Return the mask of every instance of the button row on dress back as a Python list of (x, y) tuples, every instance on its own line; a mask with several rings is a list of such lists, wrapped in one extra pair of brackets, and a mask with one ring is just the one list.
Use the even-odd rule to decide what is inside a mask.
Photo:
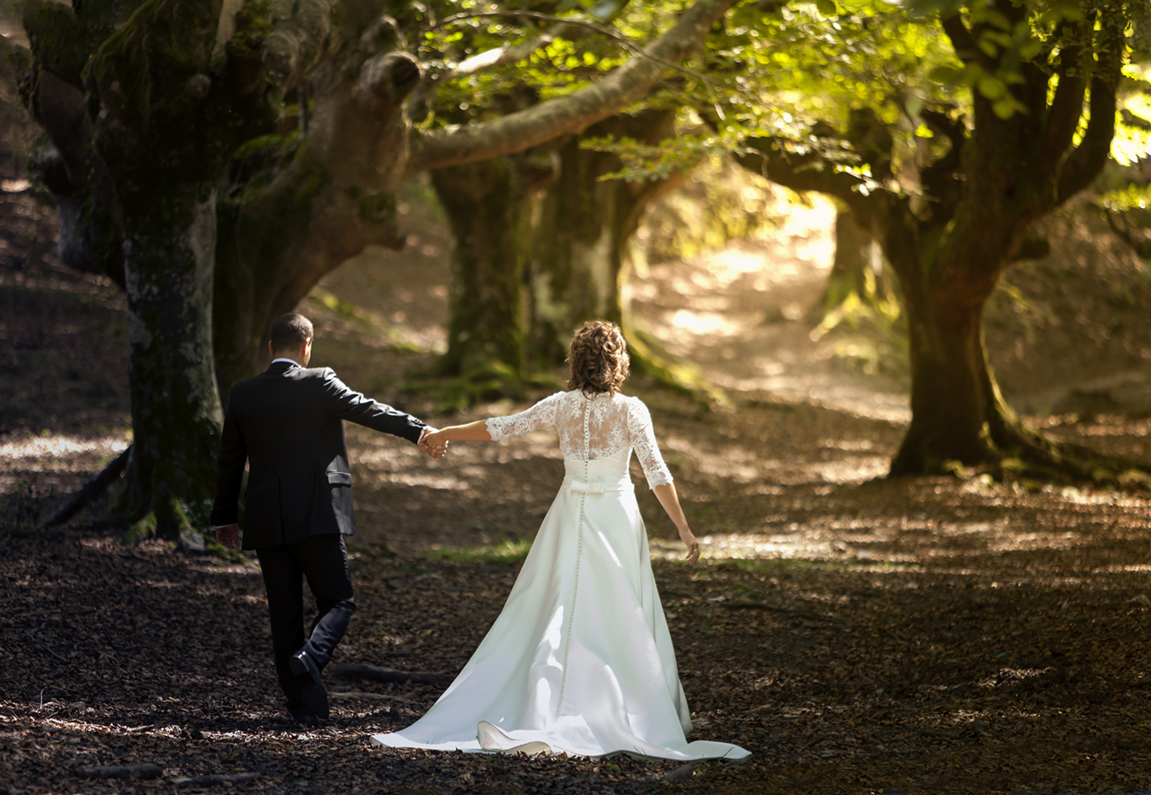
[[(564, 653), (561, 674), (561, 681), (556, 710), (556, 719), (559, 720), (562, 710), (566, 686), (571, 637), (579, 585), (579, 579), (582, 556), (582, 533), (585, 520), (584, 510), (587, 493), (580, 493), (580, 501), (579, 520), (577, 528), (577, 548), (576, 552), (572, 594), (572, 602), (568, 617), (568, 625), (564, 640)], [(589, 417), (590, 411), (590, 401), (584, 400), (585, 473), (584, 483), (588, 483), (589, 475), (590, 443)]]

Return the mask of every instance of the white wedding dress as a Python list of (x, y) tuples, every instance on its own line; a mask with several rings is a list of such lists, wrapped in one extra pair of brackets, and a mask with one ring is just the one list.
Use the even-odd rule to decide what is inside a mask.
[(647, 539), (628, 469), (633, 447), (651, 487), (673, 480), (659, 453), (647, 409), (639, 399), (605, 394), (590, 396), (576, 391), (554, 394), (520, 414), (487, 420), (487, 430), (497, 440), (550, 426), (558, 429), (566, 477), (537, 535), (503, 610), (461, 673), (420, 721), (399, 732), (372, 736), (373, 742), (387, 747), (438, 750), (543, 752), (596, 757), (618, 753), (678, 760), (748, 757), (749, 751), (731, 744), (684, 739), (691, 728), (690, 713), (678, 676), (673, 647), (651, 569)]

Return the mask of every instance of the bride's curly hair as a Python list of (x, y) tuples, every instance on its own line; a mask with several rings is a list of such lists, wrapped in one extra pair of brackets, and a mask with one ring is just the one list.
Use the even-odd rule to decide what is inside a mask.
[(571, 374), (568, 386), (570, 390), (578, 389), (587, 394), (614, 393), (618, 390), (629, 375), (630, 360), (627, 351), (627, 346), (621, 331), (616, 324), (606, 321), (587, 321), (574, 335), (567, 360)]

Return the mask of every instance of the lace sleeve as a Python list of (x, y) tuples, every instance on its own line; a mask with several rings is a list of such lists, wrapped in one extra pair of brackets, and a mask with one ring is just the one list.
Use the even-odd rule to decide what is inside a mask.
[(523, 434), (546, 427), (555, 425), (556, 417), (556, 410), (559, 400), (565, 393), (561, 392), (545, 398), (525, 411), (508, 416), (491, 418), (486, 421), (486, 427), (493, 440), (499, 440)]
[(650, 488), (672, 483), (673, 478), (662, 457), (655, 437), (649, 412), (646, 406), (639, 399), (633, 399), (630, 403), (627, 417), (632, 446), (641, 465)]

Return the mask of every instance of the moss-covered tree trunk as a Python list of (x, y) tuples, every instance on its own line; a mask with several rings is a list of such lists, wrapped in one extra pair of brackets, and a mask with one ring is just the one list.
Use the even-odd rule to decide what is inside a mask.
[[(202, 527), (206, 519), (207, 501), (211, 498), (221, 419), (212, 352), (211, 314), (216, 235), (216, 205), (213, 187), (200, 185), (186, 197), (156, 197), (147, 212), (125, 218), (124, 255), (129, 326), (133, 438), (133, 450), (121, 505), (129, 521), (147, 517), (137, 530), (170, 532), (190, 526), (190, 518)], [(188, 510), (202, 509), (204, 515), (187, 517)]]
[(448, 351), (440, 362), (443, 373), (458, 375), (508, 368), (515, 377), (523, 374), (524, 358), (523, 234), (527, 207), (524, 186), (512, 161), (503, 158), (431, 171), (433, 187), (446, 213), (453, 235)]
[(569, 138), (559, 150), (560, 173), (545, 195), (533, 233), (529, 264), (530, 293), (529, 310), (529, 348), (534, 364), (551, 364), (564, 359), (573, 330), (587, 319), (606, 319), (626, 326), (626, 284), (630, 242), (647, 207), (662, 194), (669, 182), (665, 179), (636, 182), (602, 178), (624, 166), (616, 154), (581, 148), (582, 137), (627, 137), (652, 146), (672, 135), (675, 115), (667, 110), (646, 110), (638, 113), (617, 115), (587, 129), (582, 136)]
[(809, 314), (810, 320), (819, 323), (853, 296), (865, 304), (870, 304), (886, 296), (888, 290), (880, 267), (881, 257), (878, 246), (870, 230), (858, 223), (853, 212), (849, 208), (841, 207), (836, 215), (834, 232), (835, 250), (833, 262), (823, 294), (813, 306)]
[(321, 278), (370, 245), (401, 249), (405, 239), (396, 226), (393, 194), (376, 194), (336, 181), (305, 144), (286, 155), (286, 162), (267, 167), (278, 172), (268, 185), (256, 180), (248, 184), (230, 186), (228, 198), (220, 202), (220, 234), (217, 249), (214, 326), (217, 373), (222, 398), (226, 401), (231, 385), (260, 371), (267, 363), (268, 328), (273, 317), (295, 310)]
[(969, 465), (987, 461), (994, 447), (986, 431), (987, 415), (998, 408), (989, 389), (993, 381), (987, 368), (982, 325), (984, 299), (963, 300), (921, 280), (915, 280), (904, 288), (904, 304), (909, 326), (912, 422), (891, 465), (891, 475), (942, 471), (946, 462), (956, 461)]
[[(1049, 247), (1027, 231), (1035, 221), (1089, 186), (1106, 162), (1115, 130), (1116, 92), (1125, 55), (1126, 7), (1086, 3), (1083, 18), (1061, 24), (1045, 58), (1020, 63), (1010, 49), (991, 54), (976, 44), (999, 22), (974, 14), (968, 18), (955, 13), (940, 20), (960, 59), (984, 71), (1001, 66), (1016, 75), (1011, 93), (1024, 107), (1007, 112), (979, 90), (973, 91), (970, 118), (924, 109), (922, 120), (947, 142), (946, 150), (917, 174), (927, 201), (917, 201), (897, 190), (865, 188), (853, 175), (836, 169), (804, 143), (788, 152), (774, 138), (749, 141), (757, 153), (739, 155), (740, 163), (792, 189), (823, 191), (843, 201), (874, 234), (896, 274), (909, 323), (912, 422), (889, 471), (893, 475), (939, 473), (949, 461), (996, 466), (1009, 456), (1080, 476), (1091, 470), (1082, 450), (1068, 456), (1068, 449), (1025, 427), (1003, 400), (987, 360), (982, 331), (982, 312), (1002, 273), (1015, 260), (1044, 256)], [(882, 139), (878, 117), (859, 115), (856, 132), (841, 139), (856, 143)], [(1014, 25), (1028, 25), (1026, 6), (1007, 4), (997, 7)], [(860, 162), (884, 165), (887, 156), (856, 147)]]

